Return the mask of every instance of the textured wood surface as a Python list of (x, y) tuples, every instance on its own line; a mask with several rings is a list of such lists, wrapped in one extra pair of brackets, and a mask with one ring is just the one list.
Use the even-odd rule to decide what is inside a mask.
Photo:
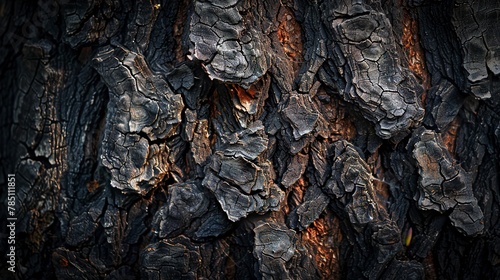
[[(0, 201), (7, 202), (7, 174), (16, 173), (16, 274), (6, 271), (7, 255), (2, 253), (2, 279), (500, 279), (500, 32), (499, 1), (453, 0), (281, 0), (160, 0), (142, 1), (120, 0), (0, 1), (0, 165)], [(7, 252), (8, 227), (1, 226), (0, 252)], [(0, 221), (7, 221), (7, 212), (1, 209)]]

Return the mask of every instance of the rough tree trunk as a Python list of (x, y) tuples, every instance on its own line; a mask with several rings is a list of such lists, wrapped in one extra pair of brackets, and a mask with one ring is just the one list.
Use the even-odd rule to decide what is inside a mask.
[[(1, 174), (2, 223), (7, 222), (8, 174), (15, 173), (16, 277), (24, 279), (500, 279), (499, 177), (500, 141), (500, 12), (497, 1), (449, 0), (278, 0), (155, 0), (19, 1), (7, 0), (0, 3)], [(1, 252), (9, 252), (9, 228), (2, 226)], [(12, 278), (6, 253), (2, 253), (2, 279)]]

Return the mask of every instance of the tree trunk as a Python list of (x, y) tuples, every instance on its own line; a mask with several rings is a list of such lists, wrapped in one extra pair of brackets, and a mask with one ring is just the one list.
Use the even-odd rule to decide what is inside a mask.
[(500, 279), (499, 179), (500, 149), (500, 14), (497, 1), (409, 0), (279, 0), (162, 0), (142, 1), (120, 0), (43, 0), (35, 1), (1, 1), (0, 8), (1, 169), (2, 233), (2, 279), (285, 279)]

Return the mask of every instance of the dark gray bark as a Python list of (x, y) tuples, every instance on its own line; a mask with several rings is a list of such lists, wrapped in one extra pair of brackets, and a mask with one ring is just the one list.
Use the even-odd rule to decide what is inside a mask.
[[(498, 1), (324, 0), (269, 0), (89, 1), (50, 0), (42, 1), (5, 1), (0, 4), (1, 182), (2, 222), (7, 221), (8, 174), (16, 174), (16, 273), (7, 272), (7, 255), (3, 253), (1, 279), (312, 279), (500, 279), (499, 175), (500, 169), (500, 46)], [(8, 239), (2, 237), (1, 252), (9, 251)], [(7, 238), (10, 229), (3, 225), (2, 236)]]

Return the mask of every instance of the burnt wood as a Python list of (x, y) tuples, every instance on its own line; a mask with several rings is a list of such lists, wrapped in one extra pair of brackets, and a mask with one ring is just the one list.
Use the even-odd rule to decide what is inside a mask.
[[(500, 279), (500, 13), (498, 1), (446, 0), (281, 0), (160, 0), (142, 1), (120, 0), (25, 0), (0, 2), (0, 144), (0, 202), (7, 202), (7, 174), (16, 174), (16, 273), (6, 271), (8, 257), (2, 253), (0, 279)], [(8, 251), (8, 227), (1, 226), (0, 252)], [(0, 221), (7, 221), (6, 207), (2, 206)]]

